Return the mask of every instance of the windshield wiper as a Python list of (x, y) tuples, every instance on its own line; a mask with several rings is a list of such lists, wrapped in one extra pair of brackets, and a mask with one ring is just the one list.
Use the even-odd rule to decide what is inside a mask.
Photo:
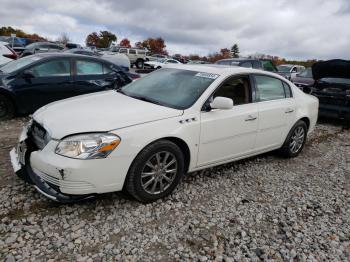
[(155, 104), (164, 106), (163, 105), (163, 104), (159, 102), (143, 96), (130, 95), (130, 97), (132, 97), (136, 99), (143, 100), (141, 101), (149, 102)]

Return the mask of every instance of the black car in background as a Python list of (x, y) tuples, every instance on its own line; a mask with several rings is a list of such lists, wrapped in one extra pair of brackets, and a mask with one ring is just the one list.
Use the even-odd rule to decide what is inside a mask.
[(117, 89), (131, 82), (132, 81), (120, 67), (105, 60), (95, 57), (80, 55), (61, 53), (53, 54), (39, 54), (25, 57), (18, 60), (15, 60), (0, 67), (0, 120), (8, 119), (17, 114), (28, 114), (51, 102), (79, 95), (110, 89)]
[(48, 42), (34, 42), (34, 43), (27, 45), (21, 54), (21, 57), (25, 57), (26, 56), (40, 53), (55, 52), (61, 51), (65, 48), (62, 45)]
[(313, 78), (312, 71), (311, 67), (307, 68), (305, 70), (298, 74), (293, 78), (290, 80), (300, 89), (304, 91), (304, 89), (306, 90), (310, 90), (310, 88), (314, 85), (314, 81), (315, 82)]
[(336, 59), (334, 60), (324, 61), (315, 63), (312, 67), (312, 72), (315, 83), (309, 90), (303, 90), (309, 93), (319, 98), (319, 115), (322, 116), (350, 121), (350, 61)]
[(224, 65), (235, 66), (258, 69), (273, 72), (278, 72), (277, 67), (275, 66), (271, 60), (263, 59), (240, 58), (239, 58), (233, 58), (229, 59), (225, 59), (219, 60), (214, 64)]

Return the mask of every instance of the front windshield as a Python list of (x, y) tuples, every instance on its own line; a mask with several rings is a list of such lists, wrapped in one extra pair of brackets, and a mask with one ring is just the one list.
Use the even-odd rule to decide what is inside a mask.
[(18, 60), (14, 60), (2, 66), (0, 66), (0, 71), (4, 72), (5, 73), (11, 73), (34, 62), (39, 60), (43, 57), (32, 55), (31, 56), (27, 56), (19, 59)]
[(283, 65), (279, 65), (278, 67), (277, 65), (278, 72), (290, 72), (290, 71), (292, 67), (293, 66)]
[(124, 94), (138, 99), (147, 101), (173, 108), (180, 109), (185, 109), (190, 107), (196, 101), (215, 79), (219, 77), (219, 75), (215, 74), (179, 69), (168, 68), (164, 69), (158, 70), (146, 76), (123, 87), (120, 92), (124, 93)]
[(314, 77), (312, 76), (312, 72), (311, 68), (307, 68), (299, 74), (298, 73), (298, 77), (310, 78)]

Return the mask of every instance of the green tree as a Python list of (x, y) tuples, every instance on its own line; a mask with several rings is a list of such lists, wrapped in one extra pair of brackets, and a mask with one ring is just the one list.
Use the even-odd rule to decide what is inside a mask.
[(106, 48), (110, 46), (113, 41), (117, 41), (117, 36), (109, 31), (100, 31), (99, 38), (100, 38), (99, 45), (100, 48)]
[(239, 56), (240, 51), (239, 50), (238, 44), (235, 43), (231, 48), (231, 56), (234, 58), (238, 58)]

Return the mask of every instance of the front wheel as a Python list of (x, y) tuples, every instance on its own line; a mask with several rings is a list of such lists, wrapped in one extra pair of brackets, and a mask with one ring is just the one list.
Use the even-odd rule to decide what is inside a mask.
[(296, 157), (302, 150), (305, 144), (307, 135), (307, 126), (305, 122), (300, 120), (292, 127), (292, 128), (289, 133), (282, 147), (281, 146), (280, 152), (283, 156), (288, 157)]
[(160, 140), (148, 146), (140, 152), (132, 164), (128, 173), (125, 183), (125, 189), (136, 199), (142, 202), (151, 202), (169, 195), (179, 183), (184, 173), (184, 158), (181, 149), (175, 144), (166, 140)]

